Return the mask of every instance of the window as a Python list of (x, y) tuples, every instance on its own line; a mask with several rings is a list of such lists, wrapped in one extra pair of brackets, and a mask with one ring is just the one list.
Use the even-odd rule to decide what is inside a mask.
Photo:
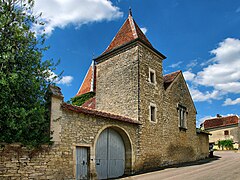
[(155, 83), (154, 74), (153, 72), (150, 72), (150, 81), (151, 83)]
[(187, 108), (181, 105), (178, 105), (179, 120), (179, 127), (185, 129), (187, 129), (186, 117), (187, 113)]
[(156, 75), (154, 70), (150, 68), (149, 69), (149, 82), (153, 84), (156, 84)]
[(229, 131), (227, 130), (225, 130), (224, 133), (224, 135), (229, 135)]
[(149, 111), (149, 116), (151, 117), (149, 117), (151, 122), (156, 122), (156, 105), (151, 103), (150, 102)]

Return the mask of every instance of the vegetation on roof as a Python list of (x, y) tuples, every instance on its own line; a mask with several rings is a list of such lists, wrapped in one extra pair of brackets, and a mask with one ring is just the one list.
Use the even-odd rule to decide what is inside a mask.
[(73, 105), (80, 106), (81, 106), (88, 100), (95, 96), (95, 92), (87, 92), (89, 93), (82, 94), (82, 95), (71, 98), (69, 102), (67, 102)]

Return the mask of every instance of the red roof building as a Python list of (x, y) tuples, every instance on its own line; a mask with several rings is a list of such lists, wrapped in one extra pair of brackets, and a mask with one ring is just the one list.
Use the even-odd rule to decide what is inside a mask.
[(223, 117), (218, 114), (217, 117), (209, 119), (207, 119), (201, 124), (201, 128), (207, 131), (211, 134), (212, 134), (209, 138), (209, 143), (214, 144), (214, 149), (218, 149), (223, 150), (226, 148), (218, 146), (219, 142), (219, 141), (228, 140), (232, 140), (233, 145), (232, 143), (234, 149), (239, 149), (240, 147), (240, 136), (239, 138), (240, 130), (239, 121), (240, 121), (239, 117), (236, 115), (225, 116)]
[(237, 125), (239, 123), (239, 119), (238, 116), (235, 115), (222, 117), (222, 116), (217, 115), (217, 117), (215, 118), (205, 120), (203, 124), (202, 125), (206, 130), (209, 129), (223, 127), (234, 125)]

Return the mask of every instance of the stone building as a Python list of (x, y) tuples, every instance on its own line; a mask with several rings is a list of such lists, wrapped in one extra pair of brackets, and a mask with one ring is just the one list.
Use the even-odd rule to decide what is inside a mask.
[[(82, 96), (89, 92), (95, 92), (95, 96), (87, 101), (81, 106), (75, 106), (66, 103), (59, 87), (50, 87), (51, 113), (51, 127), (54, 144), (43, 151), (37, 152), (34, 156), (25, 149), (19, 147), (6, 147), (0, 150), (4, 155), (1, 160), (4, 177), (48, 179), (107, 179), (158, 168), (163, 166), (196, 160), (208, 157), (208, 134), (201, 131), (196, 131), (196, 109), (181, 71), (174, 72), (163, 76), (162, 65), (165, 56), (153, 47), (134, 20), (130, 12), (128, 17), (106, 50), (92, 63), (76, 96)], [(16, 148), (21, 152), (16, 155)]]
[(236, 115), (226, 116), (222, 117), (222, 116), (218, 114), (216, 118), (207, 119), (201, 124), (201, 128), (211, 133), (212, 134), (209, 138), (209, 142), (210, 144), (214, 144), (214, 149), (221, 149), (221, 147), (218, 147), (218, 141), (225, 140), (233, 140), (233, 145), (234, 149), (239, 149), (240, 147), (240, 120), (238, 116)]

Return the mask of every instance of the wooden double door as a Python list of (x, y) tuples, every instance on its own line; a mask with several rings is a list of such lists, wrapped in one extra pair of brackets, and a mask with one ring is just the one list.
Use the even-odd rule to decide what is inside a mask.
[(109, 128), (107, 128), (100, 134), (96, 144), (96, 150), (95, 148), (96, 157), (95, 161), (96, 163), (96, 167), (97, 175), (98, 179), (104, 179), (115, 178), (123, 175), (124, 174), (125, 166), (125, 148), (123, 140), (121, 136), (118, 132), (113, 129)]

